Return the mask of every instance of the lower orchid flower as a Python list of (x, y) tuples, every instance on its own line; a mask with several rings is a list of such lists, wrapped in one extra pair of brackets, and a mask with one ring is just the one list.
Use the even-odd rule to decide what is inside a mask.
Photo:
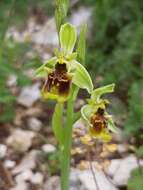
[(111, 132), (116, 132), (117, 130), (113, 122), (112, 118), (113, 117), (106, 112), (106, 107), (109, 102), (107, 100), (99, 98), (102, 94), (112, 92), (114, 88), (114, 84), (111, 84), (97, 89), (93, 91), (91, 95), (91, 99), (88, 100), (88, 104), (82, 107), (81, 112), (83, 118), (87, 127), (88, 127), (89, 134), (94, 138), (104, 140), (102, 141), (108, 142), (111, 140), (112, 136)]

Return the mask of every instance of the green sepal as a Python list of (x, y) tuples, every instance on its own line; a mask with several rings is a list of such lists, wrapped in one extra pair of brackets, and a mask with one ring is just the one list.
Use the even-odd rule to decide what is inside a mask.
[(73, 52), (73, 53), (67, 55), (66, 58), (68, 61), (75, 60), (77, 57), (77, 52)]
[(68, 23), (67, 23), (63, 25), (62, 24), (60, 31), (60, 35), (59, 33), (61, 47), (64, 54), (65, 55), (71, 54), (75, 45), (77, 37), (77, 33), (75, 27), (72, 25)]
[(85, 120), (88, 125), (89, 127), (90, 125), (90, 118), (93, 111), (93, 106), (86, 104), (88, 105), (84, 105), (81, 109), (81, 115), (84, 120), (84, 122)]
[(73, 67), (74, 73), (72, 82), (80, 88), (85, 89), (87, 90), (89, 94), (91, 94), (93, 90), (93, 84), (90, 76), (87, 70), (78, 62), (74, 60), (71, 63), (71, 67)]
[(91, 99), (98, 102), (100, 99), (100, 98), (103, 94), (110, 93), (114, 91), (115, 84), (112, 84), (108, 85), (98, 88), (94, 90), (93, 91), (91, 95)]
[(52, 122), (53, 131), (55, 135), (56, 138), (60, 144), (61, 145), (63, 145), (64, 137), (64, 129), (62, 125), (63, 121), (62, 122), (63, 114), (63, 104), (61, 103), (57, 103), (55, 107), (55, 110), (53, 115)]
[(55, 48), (54, 50), (54, 54), (57, 58), (60, 57), (61, 53), (58, 48)]
[(119, 132), (118, 128), (116, 127), (113, 121), (112, 117), (109, 117), (107, 120), (107, 126), (110, 131), (115, 133)]
[(47, 75), (54, 67), (56, 63), (57, 59), (56, 57), (53, 57), (47, 61), (41, 66), (35, 71), (37, 72), (35, 72), (38, 77), (43, 77), (47, 76)]

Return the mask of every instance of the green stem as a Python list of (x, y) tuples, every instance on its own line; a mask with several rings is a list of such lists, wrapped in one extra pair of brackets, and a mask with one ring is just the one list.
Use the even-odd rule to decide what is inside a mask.
[(73, 118), (73, 101), (71, 97), (68, 101), (67, 108), (67, 117), (65, 129), (65, 134), (64, 147), (62, 151), (61, 160), (61, 190), (68, 190), (69, 188), (69, 181), (70, 165), (70, 160), (71, 156), (70, 151), (71, 153), (72, 138), (72, 134)]

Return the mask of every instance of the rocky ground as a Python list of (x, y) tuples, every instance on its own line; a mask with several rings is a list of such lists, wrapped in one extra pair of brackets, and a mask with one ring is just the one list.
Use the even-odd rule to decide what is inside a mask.
[[(53, 135), (51, 126), (47, 123), (51, 120), (53, 107), (52, 103), (48, 104), (41, 100), (40, 93), (41, 81), (36, 79), (34, 75), (34, 70), (30, 69), (26, 74), (31, 78), (33, 82), (31, 86), (27, 86), (20, 89), (17, 98), (16, 115), (12, 124), (0, 124), (0, 190), (60, 190), (59, 163), (57, 145), (56, 141)], [(99, 142), (96, 146), (94, 141), (90, 147), (83, 143), (82, 138), (84, 136), (85, 130), (81, 122), (77, 122), (74, 127), (73, 140), (73, 146), (71, 151), (72, 157), (71, 163), (70, 186), (70, 190), (113, 190), (126, 189), (128, 179), (132, 170), (138, 166), (138, 164), (143, 165), (143, 160), (139, 161), (133, 153), (134, 147), (129, 144), (123, 136), (122, 131), (118, 134), (114, 135), (111, 144), (103, 144)], [(33, 43), (33, 49), (27, 53), (27, 56), (33, 56), (34, 51), (38, 52), (43, 61), (51, 57), (53, 49), (58, 46), (58, 39), (55, 24), (53, 18), (47, 18), (42, 25), (37, 23), (34, 18), (30, 18), (25, 28), (21, 33), (15, 26), (8, 29), (7, 37), (12, 35), (17, 42), (22, 42), (29, 41)], [(91, 18), (92, 10), (81, 7), (72, 14), (70, 21), (78, 27), (79, 27), (83, 20), (88, 20), (89, 24)], [(17, 77), (12, 75), (7, 82), (10, 89), (14, 91), (17, 87)], [(79, 109), (84, 103), (80, 98), (75, 105), (76, 109)], [(95, 180), (93, 176), (97, 179), (95, 184)], [(91, 171), (91, 163), (92, 165), (92, 171)]]

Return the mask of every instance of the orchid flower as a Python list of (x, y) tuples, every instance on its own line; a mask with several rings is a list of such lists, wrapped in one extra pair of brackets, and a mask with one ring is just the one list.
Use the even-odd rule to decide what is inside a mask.
[(105, 99), (101, 99), (101, 95), (104, 95), (102, 94), (113, 92), (114, 88), (115, 85), (113, 84), (99, 88), (95, 89), (91, 94), (91, 98), (89, 99), (88, 100), (88, 104), (84, 105), (81, 110), (81, 114), (83, 119), (85, 123), (88, 128), (89, 133), (93, 138), (100, 139), (106, 142), (110, 141), (112, 136), (111, 133), (112, 132), (116, 132), (117, 130), (112, 119), (112, 116), (107, 113), (106, 108), (109, 103), (109, 101)]
[(42, 90), (42, 94), (43, 98), (48, 99), (54, 99), (60, 102), (63, 102), (67, 100), (70, 94), (72, 84), (74, 84), (80, 88), (85, 89), (90, 93), (92, 92), (93, 88), (92, 80), (91, 80), (90, 76), (84, 66), (76, 60), (77, 54), (76, 52), (73, 52), (77, 38), (77, 34), (76, 30), (74, 26), (68, 23), (65, 24), (60, 27), (59, 37), (60, 45), (60, 50), (56, 50), (55, 52), (55, 56), (53, 57), (44, 64), (39, 68), (37, 69), (36, 74), (40, 76), (45, 77), (45, 81)]

